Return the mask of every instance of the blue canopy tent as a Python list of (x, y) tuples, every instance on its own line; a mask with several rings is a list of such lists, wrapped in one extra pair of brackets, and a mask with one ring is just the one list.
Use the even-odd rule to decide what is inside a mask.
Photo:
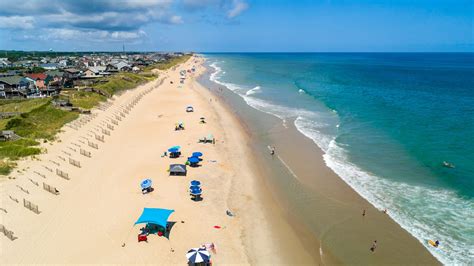
[(163, 227), (166, 228), (169, 216), (175, 211), (173, 210), (157, 208), (144, 208), (144, 209), (141, 215), (135, 223), (135, 225), (138, 224), (146, 223), (155, 224)]
[(200, 157), (204, 155), (200, 152), (193, 152), (192, 155), (192, 157)]
[(197, 180), (193, 180), (190, 182), (191, 186), (200, 186), (201, 184), (201, 182)]

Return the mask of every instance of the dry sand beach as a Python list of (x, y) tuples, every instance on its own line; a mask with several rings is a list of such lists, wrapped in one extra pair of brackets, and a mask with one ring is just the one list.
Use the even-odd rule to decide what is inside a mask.
[[(252, 158), (246, 134), (235, 117), (203, 87), (195, 81), (195, 77), (204, 71), (201, 58), (194, 57), (183, 65), (161, 73), (157, 80), (115, 97), (89, 116), (85, 116), (65, 127), (54, 144), (43, 144), (48, 151), (35, 159), (20, 162), (17, 172), (1, 182), (1, 206), (5, 211), (0, 213), (1, 224), (14, 233), (15, 241), (1, 236), (0, 264), (86, 263), (185, 264), (187, 251), (204, 243), (215, 243), (217, 254), (212, 254), (212, 261), (217, 264), (280, 264), (318, 264), (319, 258), (306, 250), (287, 222), (281, 218), (278, 209), (258, 177), (259, 173)], [(147, 243), (136, 241), (141, 225), (133, 225), (145, 207), (175, 209), (169, 220), (174, 223), (169, 238), (150, 235)], [(188, 176), (169, 176), (167, 170), (170, 163), (183, 163), (195, 150), (204, 153), (201, 167), (188, 169)], [(189, 182), (194, 179), (200, 180), (203, 188), (203, 201), (193, 202), (188, 193)], [(161, 156), (170, 146), (181, 145), (183, 157), (175, 159)], [(152, 178), (154, 190), (151, 194), (142, 195), (139, 182), (145, 178)], [(195, 64), (196, 72), (189, 75), (184, 84), (179, 84), (179, 70), (190, 69)], [(215, 145), (198, 143), (198, 139), (212, 133), (217, 140)], [(39, 215), (23, 206), (24, 198), (38, 206)], [(43, 189), (43, 183), (57, 188), (59, 195), (55, 195)], [(186, 130), (174, 132), (174, 124), (183, 120)], [(192, 104), (196, 112), (186, 114), (185, 107)], [(68, 175), (68, 180), (57, 175), (57, 169)], [(198, 123), (201, 116), (206, 117), (207, 124)], [(230, 217), (225, 214), (230, 209), (236, 216)], [(70, 163), (80, 162), (80, 168)]]

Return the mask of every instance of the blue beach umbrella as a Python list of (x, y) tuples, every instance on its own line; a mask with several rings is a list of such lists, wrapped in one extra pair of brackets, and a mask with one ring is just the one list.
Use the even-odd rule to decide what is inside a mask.
[(198, 190), (201, 188), (199, 186), (195, 185), (191, 185), (190, 188), (191, 192), (193, 190)]
[(200, 195), (202, 193), (202, 189), (200, 188), (194, 188), (190, 190), (190, 194), (195, 195)]
[(189, 156), (188, 161), (193, 164), (195, 163), (198, 163), (199, 162), (199, 158), (195, 157), (190, 157)]
[(209, 252), (204, 248), (193, 248), (187, 252), (186, 257), (188, 259), (189, 263), (193, 264), (205, 262), (209, 262), (211, 256)]
[(200, 152), (193, 152), (192, 155), (192, 157), (200, 157), (204, 155)]
[(150, 179), (146, 179), (142, 181), (140, 185), (142, 189), (146, 189), (150, 187), (151, 187), (152, 183), (152, 180)]
[(179, 146), (175, 146), (170, 148), (169, 147), (168, 152), (175, 153), (173, 152), (177, 152), (181, 149), (180, 148)]
[(200, 186), (201, 184), (201, 182), (197, 180), (194, 180), (189, 183), (193, 186)]

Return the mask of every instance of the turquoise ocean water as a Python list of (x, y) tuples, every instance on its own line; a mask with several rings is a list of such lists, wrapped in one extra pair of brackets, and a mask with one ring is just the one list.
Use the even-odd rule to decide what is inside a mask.
[[(214, 71), (210, 79), (223, 85), (242, 97), (250, 106), (288, 121), (295, 121), (296, 128), (309, 138), (325, 152), (324, 160), (342, 179), (376, 207), (382, 209), (387, 208), (390, 216), (425, 245), (441, 262), (448, 264), (474, 264), (474, 53), (355, 53), (267, 54), (204, 54)], [(442, 248), (435, 249), (427, 245), (427, 239), (439, 239)], [(443, 160), (454, 164), (456, 168), (447, 168), (442, 165)]]

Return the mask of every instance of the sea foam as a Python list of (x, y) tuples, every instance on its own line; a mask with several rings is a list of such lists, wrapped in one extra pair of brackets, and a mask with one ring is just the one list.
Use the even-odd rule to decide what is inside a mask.
[(258, 93), (261, 91), (261, 87), (259, 86), (257, 86), (247, 91), (246, 94), (247, 96)]

